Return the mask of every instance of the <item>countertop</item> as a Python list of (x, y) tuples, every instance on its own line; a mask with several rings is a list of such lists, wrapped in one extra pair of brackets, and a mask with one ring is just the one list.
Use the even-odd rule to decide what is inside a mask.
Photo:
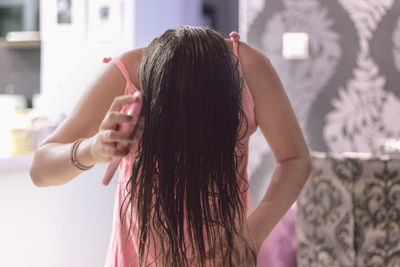
[(25, 171), (29, 169), (31, 164), (33, 160), (34, 155), (33, 153), (30, 153), (26, 154), (22, 154), (8, 157), (4, 158), (0, 158), (0, 174), (14, 173), (17, 172)]

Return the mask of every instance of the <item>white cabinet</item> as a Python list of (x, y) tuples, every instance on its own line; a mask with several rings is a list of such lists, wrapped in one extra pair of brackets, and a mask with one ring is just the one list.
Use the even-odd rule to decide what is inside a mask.
[(96, 165), (93, 169), (83, 173), (70, 182), (62, 186), (45, 188), (39, 188), (33, 185), (29, 176), (29, 166), (33, 155), (25, 155), (16, 158), (0, 160), (1, 169), (0, 174), (0, 266), (23, 267), (68, 267), (72, 266), (79, 267), (103, 266), (112, 229), (112, 217), (114, 196), (117, 180), (114, 178), (110, 185), (106, 187), (100, 183), (106, 167), (105, 164)]

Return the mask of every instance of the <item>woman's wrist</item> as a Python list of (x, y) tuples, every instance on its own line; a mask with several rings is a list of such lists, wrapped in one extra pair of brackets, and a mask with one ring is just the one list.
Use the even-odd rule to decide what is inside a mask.
[(97, 163), (96, 159), (93, 157), (91, 149), (91, 138), (84, 138), (80, 143), (75, 152), (75, 159), (79, 164), (83, 166), (90, 167)]

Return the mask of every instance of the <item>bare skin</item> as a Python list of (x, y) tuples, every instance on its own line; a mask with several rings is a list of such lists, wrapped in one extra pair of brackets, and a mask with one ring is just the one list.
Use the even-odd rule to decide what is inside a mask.
[[(271, 149), (275, 158), (276, 164), (270, 185), (261, 203), (247, 218), (248, 229), (245, 230), (253, 244), (257, 255), (263, 242), (274, 227), (296, 200), (310, 172), (311, 162), (307, 146), (289, 101), (279, 78), (268, 58), (258, 50), (245, 43), (239, 42), (239, 56), (245, 80), (252, 94), (255, 105), (255, 119)], [(132, 149), (136, 145), (142, 131), (141, 126), (143, 122), (142, 118), (127, 116), (119, 112), (122, 106), (138, 100), (131, 96), (123, 96), (126, 81), (115, 64), (110, 64), (104, 72), (85, 92), (70, 115), (47, 139), (39, 148), (36, 153), (30, 171), (31, 178), (35, 185), (42, 187), (60, 185), (67, 183), (82, 172), (69, 163), (69, 155), (71, 144), (79, 138), (86, 138), (81, 144), (77, 152), (77, 158), (84, 166), (109, 161), (112, 156), (128, 154), (128, 149), (117, 150), (112, 146), (112, 142), (121, 141), (130, 142)], [(139, 89), (139, 80), (137, 76), (137, 72), (144, 48), (139, 48), (123, 54), (121, 58), (129, 70), (131, 81)], [(129, 122), (136, 125), (133, 136), (127, 134), (123, 135), (113, 130), (113, 125), (121, 122)], [(227, 39), (227, 44), (232, 45), (231, 41)]]
[(262, 244), (273, 228), (279, 221), (292, 205), (297, 198), (309, 175), (311, 168), (311, 162), (309, 151), (290, 103), (279, 78), (275, 70), (266, 56), (256, 49), (242, 42), (239, 46), (239, 57), (241, 62), (243, 75), (253, 97), (255, 105), (255, 119), (271, 149), (273, 153), (276, 163), (268, 189), (260, 204), (256, 208), (247, 219), (248, 230), (250, 235), (253, 239), (257, 253), (258, 254)]

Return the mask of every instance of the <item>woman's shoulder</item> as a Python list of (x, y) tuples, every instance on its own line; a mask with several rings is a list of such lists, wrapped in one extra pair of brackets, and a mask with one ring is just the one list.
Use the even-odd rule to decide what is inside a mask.
[(139, 84), (140, 84), (138, 76), (138, 69), (142, 59), (142, 57), (145, 47), (129, 50), (122, 54), (120, 57), (121, 60), (127, 69), (129, 73), (130, 79), (134, 85), (138, 88)]
[[(238, 43), (237, 49), (239, 59), (241, 63), (242, 68), (242, 72), (244, 70), (251, 71), (259, 69), (260, 65), (265, 65), (265, 61), (266, 62), (270, 63), (270, 61), (266, 54), (262, 51), (255, 47), (249, 44), (244, 41), (239, 40)], [(233, 47), (233, 42), (230, 38), (225, 38), (225, 40), (228, 46)]]

